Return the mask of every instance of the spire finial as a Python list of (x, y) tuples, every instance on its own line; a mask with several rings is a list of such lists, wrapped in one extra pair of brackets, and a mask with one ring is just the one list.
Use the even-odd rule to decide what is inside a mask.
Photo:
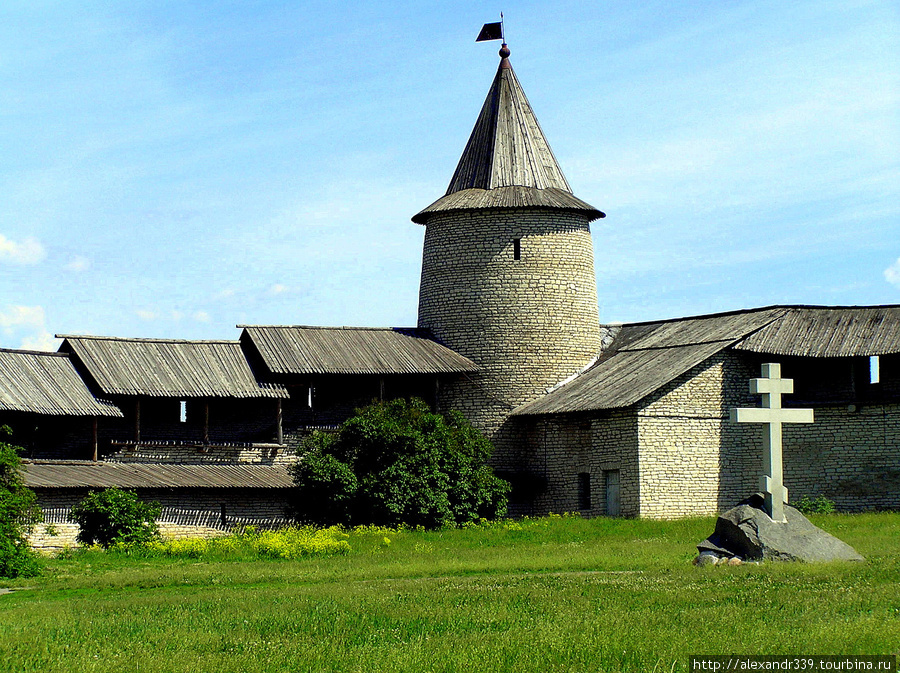
[(503, 41), (500, 51), (499, 49), (499, 54), (502, 59), (506, 59), (510, 56), (511, 52), (506, 43)]

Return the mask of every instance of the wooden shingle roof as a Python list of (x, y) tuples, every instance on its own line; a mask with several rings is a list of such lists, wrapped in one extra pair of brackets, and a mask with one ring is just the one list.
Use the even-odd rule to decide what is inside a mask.
[(822, 357), (854, 357), (900, 353), (900, 306), (825, 307), (817, 306), (775, 306), (764, 308), (656, 322), (624, 325), (610, 346), (590, 369), (542, 397), (515, 410), (515, 415), (528, 415), (593, 411), (631, 406), (721, 350), (727, 348), (779, 356)]
[(559, 208), (585, 212), (593, 219), (604, 217), (603, 213), (573, 195), (509, 61), (504, 45), (501, 62), (469, 139), (445, 195), (414, 216), (412, 220), (417, 223), (425, 223), (431, 214), (441, 211), (519, 207)]
[(261, 488), (290, 488), (294, 485), (286, 466), (242, 464), (161, 464), (72, 461), (22, 461), (21, 467), (27, 486), (31, 488)]
[(274, 374), (446, 374), (478, 371), (473, 362), (431, 339), (427, 331), (415, 329), (289, 326), (245, 326), (241, 340), (249, 340), (258, 352), (269, 371)]
[(215, 398), (286, 398), (288, 394), (283, 386), (258, 380), (252, 370), (238, 341), (199, 341), (58, 335), (64, 341), (59, 350), (70, 353), (93, 379), (104, 395), (148, 396), (188, 398), (202, 397)]
[(15, 411), (58, 416), (69, 415), (73, 416), (122, 417), (122, 413), (113, 403), (95, 398), (78, 374), (67, 354), (5, 349), (0, 349), (0, 411)]

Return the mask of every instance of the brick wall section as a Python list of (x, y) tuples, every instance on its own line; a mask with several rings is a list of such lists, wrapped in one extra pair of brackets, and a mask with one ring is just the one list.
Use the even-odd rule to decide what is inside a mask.
[[(497, 466), (513, 470), (522, 466), (522, 435), (506, 421), (510, 411), (579, 370), (601, 350), (592, 244), (588, 221), (583, 214), (541, 209), (524, 208), (435, 214), (428, 220), (425, 236), (418, 316), (418, 326), (430, 329), (442, 343), (475, 361), (481, 372), (442, 388), (441, 407), (458, 409), (495, 442)], [(514, 239), (521, 240), (521, 259), (514, 259)]]
[[(209, 537), (223, 535), (238, 525), (254, 525), (261, 528), (270, 528), (290, 524), (284, 513), (286, 499), (282, 489), (137, 489), (140, 500), (159, 502), (162, 506), (162, 513), (158, 521), (163, 535), (171, 537)], [(79, 527), (68, 520), (70, 508), (87, 495), (89, 489), (35, 489), (39, 504), (44, 512), (45, 523), (36, 528), (29, 540), (35, 548), (52, 551), (74, 546)], [(54, 529), (55, 535), (49, 535), (47, 531), (48, 524)]]

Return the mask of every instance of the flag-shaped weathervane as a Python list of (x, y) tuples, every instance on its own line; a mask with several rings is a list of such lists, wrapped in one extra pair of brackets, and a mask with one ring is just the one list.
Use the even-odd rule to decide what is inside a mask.
[(501, 21), (494, 23), (485, 23), (475, 41), (504, 40), (503, 29), (503, 16), (501, 12)]

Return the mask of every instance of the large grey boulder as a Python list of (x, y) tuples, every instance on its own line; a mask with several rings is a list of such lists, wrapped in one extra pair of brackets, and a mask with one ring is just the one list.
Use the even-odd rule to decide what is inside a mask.
[(763, 494), (756, 494), (719, 516), (713, 534), (697, 546), (700, 553), (714, 554), (721, 557), (738, 557), (745, 560), (797, 561), (810, 562), (845, 561), (864, 561), (863, 557), (847, 544), (815, 526), (795, 508), (785, 505), (784, 509), (786, 522), (774, 522), (763, 509)]

